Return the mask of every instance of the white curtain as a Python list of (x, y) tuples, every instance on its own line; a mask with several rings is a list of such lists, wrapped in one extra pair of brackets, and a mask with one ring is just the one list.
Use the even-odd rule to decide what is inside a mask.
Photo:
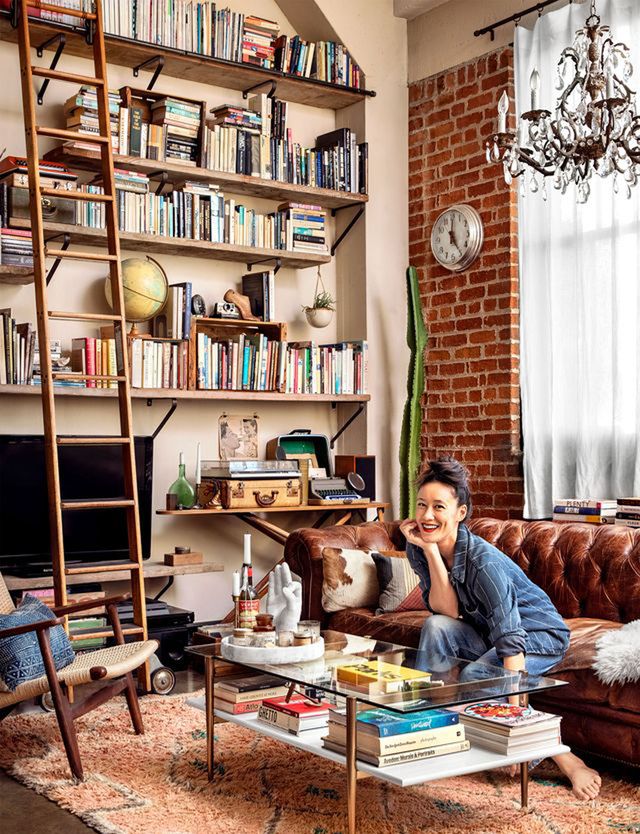
[[(563, 197), (547, 180), (548, 199), (545, 203), (540, 192), (519, 197), (519, 236), (521, 296), (521, 387), (524, 446), (525, 519), (551, 516), (554, 498), (612, 498), (640, 494), (640, 450), (638, 440), (640, 402), (638, 353), (640, 338), (640, 184), (627, 200), (621, 179), (619, 193), (614, 193), (612, 177), (602, 180), (594, 175), (589, 202), (578, 206), (572, 185)], [(557, 97), (557, 62), (563, 48), (572, 44), (576, 30), (582, 27), (589, 12), (589, 3), (570, 5), (539, 18), (533, 30), (516, 29), (516, 59), (517, 113), (530, 109), (529, 75), (535, 66), (541, 75), (540, 106), (554, 111)], [(630, 48), (632, 62), (640, 68), (640, 3), (636, 0), (599, 0), (596, 8), (604, 23), (610, 25), (615, 41), (624, 41)], [(640, 72), (636, 70), (629, 83), (632, 89), (640, 88)]]

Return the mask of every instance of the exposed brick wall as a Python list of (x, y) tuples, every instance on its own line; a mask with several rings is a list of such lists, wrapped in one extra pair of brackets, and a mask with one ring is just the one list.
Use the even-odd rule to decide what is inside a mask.
[[(419, 270), (420, 291), (429, 337), (426, 355), (426, 386), (423, 415), (422, 448), (423, 461), (441, 454), (454, 454), (470, 469), (476, 514), (500, 517), (522, 517), (523, 489), (520, 454), (519, 383), (519, 313), (517, 243), (517, 197), (515, 189), (505, 186), (501, 166), (486, 163), (484, 141), (496, 128), (497, 100), (506, 87), (514, 110), (513, 50), (510, 46), (409, 86), (409, 207), (410, 263)], [(453, 273), (440, 266), (432, 255), (429, 243), (431, 229), (439, 212), (456, 203), (469, 203), (481, 214), (486, 238), (479, 258), (463, 273)]]

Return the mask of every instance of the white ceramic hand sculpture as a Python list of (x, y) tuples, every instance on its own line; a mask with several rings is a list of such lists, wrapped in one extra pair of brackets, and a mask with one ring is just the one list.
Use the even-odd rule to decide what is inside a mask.
[(302, 592), (301, 583), (292, 579), (290, 569), (287, 564), (278, 564), (269, 576), (269, 582), (266, 609), (268, 613), (272, 614), (276, 632), (287, 631), (295, 631), (300, 618), (302, 603)]

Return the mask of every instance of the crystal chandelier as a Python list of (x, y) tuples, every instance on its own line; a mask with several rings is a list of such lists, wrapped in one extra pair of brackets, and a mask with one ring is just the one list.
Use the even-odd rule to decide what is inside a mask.
[(613, 192), (624, 189), (628, 198), (640, 175), (640, 121), (635, 108), (635, 94), (627, 84), (634, 70), (629, 59), (629, 49), (625, 44), (614, 42), (608, 26), (602, 25), (596, 11), (596, 0), (591, 0), (590, 14), (583, 28), (577, 31), (573, 45), (564, 49), (560, 55), (556, 88), (560, 91), (554, 116), (539, 105), (540, 76), (536, 68), (530, 76), (531, 106), (521, 117), (516, 132), (507, 131), (508, 97), (504, 91), (498, 104), (498, 131), (486, 141), (487, 161), (502, 162), (506, 184), (510, 184), (519, 176), (522, 194), (526, 193), (526, 181), (532, 192), (541, 191), (543, 199), (547, 199), (546, 178), (552, 177), (553, 187), (564, 194), (571, 183), (575, 183), (577, 203), (586, 203), (591, 190), (590, 181), (594, 173), (603, 178), (613, 175)]

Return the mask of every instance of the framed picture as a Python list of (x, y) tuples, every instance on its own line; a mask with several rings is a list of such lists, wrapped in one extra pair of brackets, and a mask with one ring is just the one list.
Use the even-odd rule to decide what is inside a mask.
[(258, 416), (232, 415), (222, 414), (218, 421), (219, 454), (220, 460), (247, 459), (258, 459)]

